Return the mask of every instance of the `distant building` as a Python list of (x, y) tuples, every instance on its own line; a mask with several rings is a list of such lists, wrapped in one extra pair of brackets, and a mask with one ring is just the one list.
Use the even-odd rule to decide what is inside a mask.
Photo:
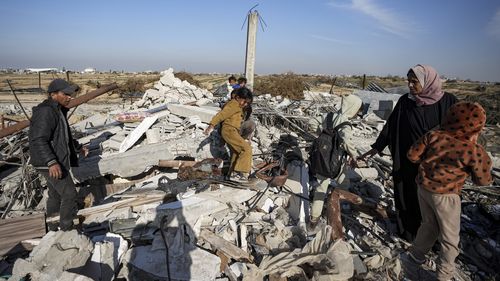
[(56, 68), (29, 68), (25, 69), (25, 72), (31, 73), (48, 72), (58, 72), (60, 71)]
[(91, 74), (96, 72), (96, 69), (94, 68), (85, 68), (83, 71), (83, 73), (87, 73)]

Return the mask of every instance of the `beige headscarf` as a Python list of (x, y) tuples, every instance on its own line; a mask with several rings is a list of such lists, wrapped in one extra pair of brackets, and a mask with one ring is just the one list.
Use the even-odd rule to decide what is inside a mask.
[[(332, 120), (331, 129), (342, 123), (347, 121), (351, 118), (355, 116), (359, 110), (362, 104), (362, 100), (358, 96), (352, 95), (342, 96), (341, 108), (338, 112), (334, 113)], [(327, 119), (327, 114), (324, 114), (321, 128), (324, 129), (328, 128)]]

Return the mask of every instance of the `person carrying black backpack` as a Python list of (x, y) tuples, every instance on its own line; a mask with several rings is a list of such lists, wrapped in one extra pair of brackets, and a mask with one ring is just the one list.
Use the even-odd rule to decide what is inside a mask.
[(313, 202), (311, 207), (310, 228), (315, 227), (321, 215), (330, 180), (334, 179), (339, 183), (343, 181), (345, 176), (342, 172), (348, 157), (350, 158), (349, 163), (350, 166), (356, 166), (355, 160), (358, 154), (352, 140), (352, 127), (349, 120), (355, 117), (361, 108), (362, 102), (360, 98), (354, 95), (350, 95), (342, 97), (341, 109), (336, 113), (331, 112), (327, 114), (322, 123), (322, 131), (317, 139), (314, 140), (309, 154), (309, 164), (310, 174), (317, 178), (312, 183), (315, 187)]

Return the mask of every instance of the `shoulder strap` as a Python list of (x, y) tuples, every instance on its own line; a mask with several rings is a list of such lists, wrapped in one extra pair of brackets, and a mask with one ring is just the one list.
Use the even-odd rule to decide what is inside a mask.
[(333, 125), (333, 112), (329, 112), (326, 117), (326, 129), (329, 130), (334, 130)]
[(352, 124), (350, 122), (346, 121), (344, 122), (343, 122), (338, 125), (334, 128), (332, 129), (335, 131), (339, 130), (341, 127), (346, 126), (351, 126), (352, 128)]

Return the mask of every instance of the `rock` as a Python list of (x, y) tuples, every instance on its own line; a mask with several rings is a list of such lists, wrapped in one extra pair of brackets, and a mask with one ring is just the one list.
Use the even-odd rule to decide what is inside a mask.
[(63, 271), (84, 266), (89, 258), (94, 247), (92, 242), (84, 235), (80, 234), (75, 230), (67, 231), (50, 232), (42, 238), (39, 245), (35, 247), (27, 259), (18, 259), (14, 265), (13, 274), (13, 280), (19, 280), (28, 273), (40, 276), (40, 281), (48, 280), (54, 280), (61, 276)]

